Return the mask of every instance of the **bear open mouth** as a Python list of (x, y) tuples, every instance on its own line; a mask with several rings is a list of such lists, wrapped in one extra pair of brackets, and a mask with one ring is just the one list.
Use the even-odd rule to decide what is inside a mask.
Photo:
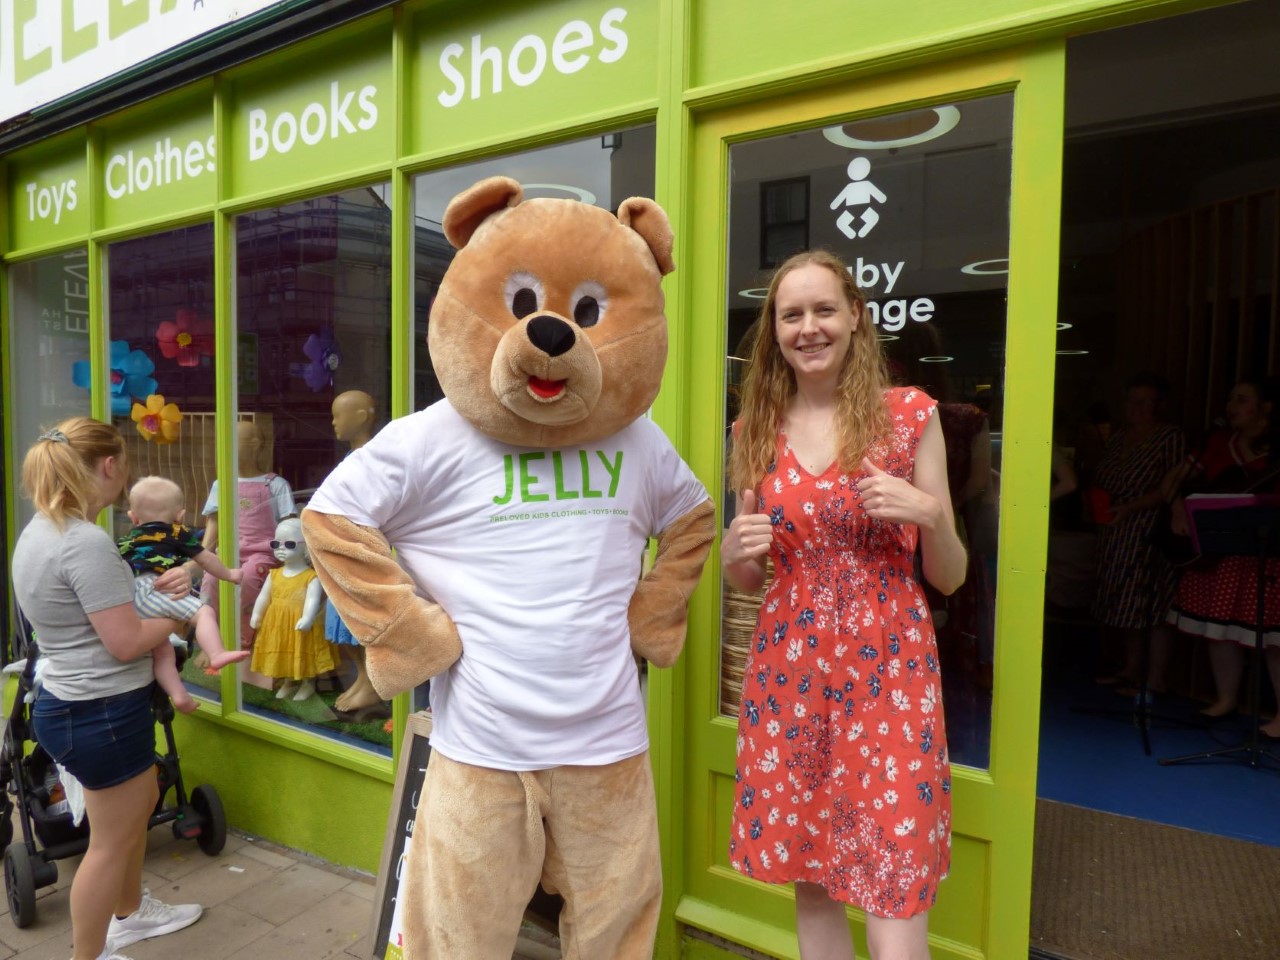
[(566, 380), (548, 380), (532, 376), (528, 379), (528, 387), (533, 394), (540, 399), (548, 400), (554, 399), (564, 392)]

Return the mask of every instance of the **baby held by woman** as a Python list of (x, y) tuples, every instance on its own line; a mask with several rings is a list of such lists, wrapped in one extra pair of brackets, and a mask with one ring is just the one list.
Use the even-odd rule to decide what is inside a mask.
[[(129, 517), (134, 526), (119, 543), (120, 552), (135, 574), (135, 607), (141, 617), (169, 617), (194, 626), (196, 641), (208, 657), (211, 668), (217, 669), (250, 657), (250, 651), (230, 651), (223, 648), (216, 614), (202, 597), (193, 593), (177, 599), (155, 589), (155, 580), (168, 570), (192, 560), (214, 577), (237, 584), (241, 581), (241, 569), (227, 568), (213, 551), (205, 549), (197, 533), (182, 523), (185, 516), (185, 495), (176, 483), (157, 475), (139, 479), (129, 491)], [(181, 681), (173, 648), (166, 644), (153, 649), (155, 679), (180, 712), (193, 712), (197, 705)]]

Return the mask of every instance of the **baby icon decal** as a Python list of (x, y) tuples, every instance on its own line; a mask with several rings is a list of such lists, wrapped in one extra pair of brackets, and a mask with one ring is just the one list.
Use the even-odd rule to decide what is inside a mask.
[[(885, 203), (887, 198), (875, 185), (865, 179), (870, 172), (871, 164), (866, 157), (856, 157), (848, 163), (847, 171), (850, 181), (831, 202), (830, 209), (845, 208), (838, 218), (836, 224), (839, 230), (850, 240), (867, 236), (879, 221), (880, 216), (872, 206), (873, 202)], [(861, 208), (861, 227), (856, 226), (859, 216), (856, 208)]]

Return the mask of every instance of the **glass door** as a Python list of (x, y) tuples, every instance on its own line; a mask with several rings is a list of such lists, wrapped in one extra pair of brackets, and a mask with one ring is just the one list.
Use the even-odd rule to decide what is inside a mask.
[[(918, 832), (951, 849), (949, 879), (941, 883), (929, 924), (934, 957), (1026, 955), (1034, 813), (1040, 622), (1046, 528), (1061, 135), (1061, 53), (1058, 47), (943, 69), (937, 67), (695, 117), (682, 273), (688, 288), (688, 363), (721, 376), (693, 376), (682, 408), (693, 465), (714, 484), (726, 529), (734, 510), (723, 467), (754, 324), (774, 268), (797, 251), (823, 247), (843, 260), (868, 299), (864, 319), (874, 325), (894, 383), (923, 389), (938, 401), (954, 513), (970, 555), (965, 586), (951, 596), (926, 592), (942, 681), (928, 704), (892, 698), (893, 650), (882, 663), (820, 663), (812, 681), (816, 709), (784, 717), (768, 687), (781, 681), (751, 667), (760, 597), (740, 594), (720, 578), (714, 557), (694, 602), (675, 729), (685, 731), (681, 788), (673, 795), (668, 849), (683, 857), (680, 898), (672, 898), (676, 921), (778, 957), (796, 957), (791, 888), (750, 880), (730, 864), (729, 844), (734, 805), (746, 802), (735, 782), (740, 710), (748, 735), (853, 742), (864, 722), (894, 726), (893, 770), (869, 777), (861, 803), (879, 812), (901, 804), (904, 791), (924, 802), (922, 818), (868, 819), (901, 837)], [(917, 772), (926, 739), (942, 738), (942, 725), (908, 723), (941, 702), (952, 771), (939, 797)], [(792, 777), (780, 768), (777, 789), (752, 794), (761, 825), (788, 820)], [(802, 650), (787, 682), (804, 683)], [(861, 912), (849, 912), (862, 953)], [(800, 837), (775, 855), (794, 856), (804, 845)]]

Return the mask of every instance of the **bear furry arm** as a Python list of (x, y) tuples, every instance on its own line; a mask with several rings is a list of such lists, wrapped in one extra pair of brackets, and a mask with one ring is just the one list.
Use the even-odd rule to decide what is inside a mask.
[(671, 667), (678, 658), (685, 640), (689, 600), (698, 582), (715, 534), (714, 504), (708, 499), (672, 523), (659, 533), (657, 555), (652, 569), (639, 582), (628, 607), (628, 619), (633, 650), (658, 667)]
[(457, 628), (441, 606), (417, 596), (413, 581), (395, 560), (388, 542), (377, 529), (356, 524), (347, 518), (306, 509), (302, 515), (303, 532), (315, 570), (327, 596), (350, 631), (365, 649), (368, 676), (378, 694), (386, 700), (443, 672), (461, 656), (462, 648)]

